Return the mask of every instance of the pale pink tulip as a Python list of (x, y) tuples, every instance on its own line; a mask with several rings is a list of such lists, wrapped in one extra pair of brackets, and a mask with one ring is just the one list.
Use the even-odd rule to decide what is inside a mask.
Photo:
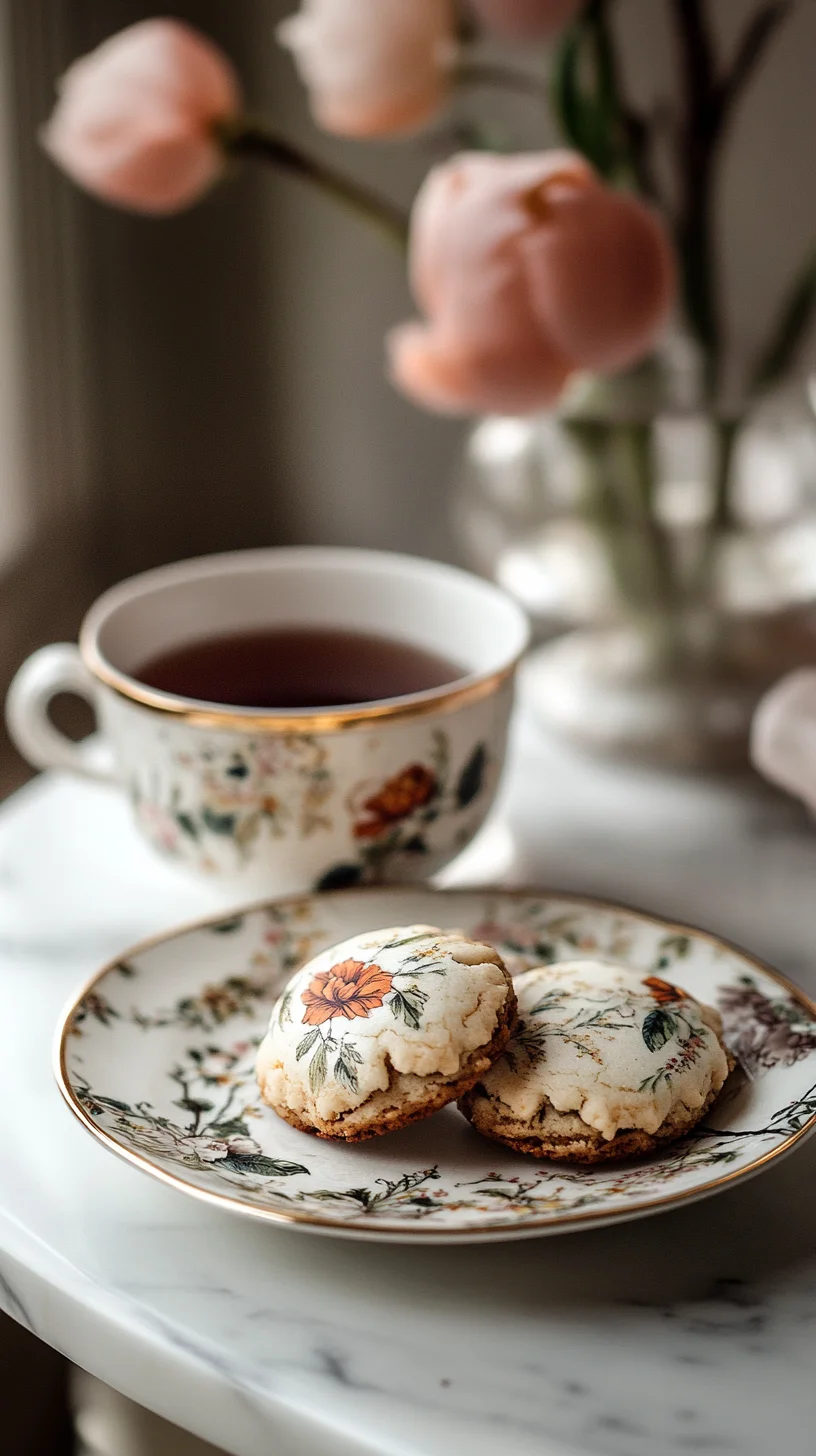
[(450, 86), (455, 55), (455, 13), (453, 0), (303, 0), (301, 12), (278, 26), (278, 39), (293, 52), (303, 79), (308, 88), (313, 112), (321, 127), (338, 134), (359, 137), (393, 134), (415, 130), (425, 124), (443, 105)]
[(411, 270), (414, 295), (428, 322), (404, 325), (393, 332), (390, 343), (392, 377), (406, 393), (432, 409), (449, 412), (489, 411), (522, 414), (553, 406), (574, 371), (619, 369), (635, 362), (655, 344), (671, 310), (676, 284), (673, 251), (659, 218), (633, 198), (607, 189), (580, 155), (557, 151), (509, 157), (465, 153), (431, 172), (414, 205), (411, 235)]
[(98, 49), (74, 63), (62, 79), (58, 104), (42, 136), (45, 149), (75, 182), (107, 201), (145, 213), (172, 213), (191, 205), (213, 184), (224, 168), (225, 154), (215, 134), (216, 124), (237, 115), (241, 105), (240, 83), (227, 57), (204, 36), (177, 21), (158, 19), (137, 23), (104, 42)]
[(471, 0), (471, 5), (484, 25), (495, 32), (515, 37), (534, 39), (549, 39), (572, 22), (583, 6), (584, 0)]

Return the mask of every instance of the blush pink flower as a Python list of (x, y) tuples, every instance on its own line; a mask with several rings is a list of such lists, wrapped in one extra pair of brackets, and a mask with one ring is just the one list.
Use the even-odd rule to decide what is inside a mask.
[(145, 213), (172, 213), (190, 206), (219, 178), (226, 158), (216, 135), (216, 125), (237, 115), (241, 105), (240, 83), (229, 61), (210, 40), (178, 21), (157, 19), (144, 21), (127, 28), (72, 65), (60, 82), (58, 103), (41, 139), (47, 152), (75, 182), (104, 200)]
[(495, 32), (515, 37), (548, 39), (570, 24), (582, 7), (584, 0), (471, 0), (471, 6), (484, 25)]
[(408, 132), (423, 126), (442, 106), (448, 93), (455, 54), (455, 13), (453, 0), (303, 0), (301, 11), (278, 26), (278, 39), (292, 51), (309, 92), (312, 109), (318, 124), (332, 133), (360, 137)]
[(506, 157), (465, 153), (432, 171), (414, 204), (411, 234), (411, 272), (414, 295), (427, 320), (397, 328), (390, 337), (391, 375), (404, 392), (431, 409), (453, 413), (488, 411), (523, 414), (554, 405), (571, 374), (579, 370), (614, 371), (634, 363), (656, 345), (677, 293), (673, 250), (660, 218), (636, 198), (608, 189), (580, 155), (564, 151)]

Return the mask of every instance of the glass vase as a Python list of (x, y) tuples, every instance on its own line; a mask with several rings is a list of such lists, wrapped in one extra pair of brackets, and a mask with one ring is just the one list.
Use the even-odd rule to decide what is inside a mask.
[(805, 384), (793, 385), (756, 408), (737, 401), (710, 407), (667, 387), (652, 365), (616, 380), (584, 381), (556, 414), (527, 420), (487, 418), (472, 431), (454, 504), (456, 530), (470, 563), (505, 587), (529, 610), (539, 643), (523, 676), (527, 695), (541, 721), (588, 751), (677, 767), (730, 769), (746, 764), (750, 720), (760, 696), (778, 676), (803, 662), (816, 662), (816, 631), (811, 607), (816, 600), (816, 421)]

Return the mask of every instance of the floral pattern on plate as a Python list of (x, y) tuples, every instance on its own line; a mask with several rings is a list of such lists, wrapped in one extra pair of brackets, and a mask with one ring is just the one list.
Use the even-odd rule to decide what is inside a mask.
[[(301, 897), (167, 936), (134, 950), (101, 973), (68, 1014), (63, 1027), (58, 1078), (71, 1108), (107, 1145), (177, 1187), (256, 1217), (282, 1219), (347, 1236), (456, 1241), (543, 1234), (630, 1217), (709, 1193), (753, 1172), (816, 1128), (816, 1013), (810, 1003), (767, 968), (711, 937), (604, 903), (522, 892), (441, 892), (415, 888), (358, 890)], [(540, 1165), (479, 1138), (454, 1108), (400, 1132), (355, 1147), (319, 1142), (281, 1122), (258, 1098), (254, 1075), (255, 1053), (283, 984), (293, 970), (324, 947), (377, 925), (424, 923), (453, 927), (496, 945), (515, 970), (580, 955), (621, 960), (649, 977), (657, 1016), (671, 1015), (674, 976), (696, 998), (718, 1006), (725, 1017), (727, 1039), (742, 1063), (703, 1127), (680, 1143), (637, 1163), (565, 1170), (563, 1165)], [(347, 975), (355, 1004), (393, 994), (393, 988), (360, 982), (351, 967)], [(313, 987), (315, 1019), (331, 988)]]

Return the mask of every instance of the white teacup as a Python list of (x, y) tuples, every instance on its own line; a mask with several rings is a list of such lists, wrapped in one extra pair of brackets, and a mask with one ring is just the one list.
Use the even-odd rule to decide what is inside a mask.
[[(81, 630), (79, 646), (59, 644), (36, 651), (15, 676), (6, 702), (9, 732), (20, 749), (36, 767), (65, 769), (121, 785), (130, 797), (140, 829), (157, 849), (196, 870), (230, 879), (241, 889), (278, 893), (380, 880), (415, 880), (436, 872), (456, 856), (477, 833), (493, 800), (505, 752), (515, 670), (528, 642), (528, 626), (520, 609), (496, 587), (454, 568), (400, 555), (331, 548), (287, 548), (236, 553), (194, 560), (150, 571), (111, 589), (91, 608)], [(133, 676), (141, 664), (206, 637), (284, 627), (336, 627), (406, 642), (462, 665), (465, 674), (445, 687), (345, 708), (270, 711), (197, 701), (150, 688)], [(96, 710), (101, 735), (78, 745), (60, 733), (47, 715), (51, 699), (65, 691), (87, 698)]]

